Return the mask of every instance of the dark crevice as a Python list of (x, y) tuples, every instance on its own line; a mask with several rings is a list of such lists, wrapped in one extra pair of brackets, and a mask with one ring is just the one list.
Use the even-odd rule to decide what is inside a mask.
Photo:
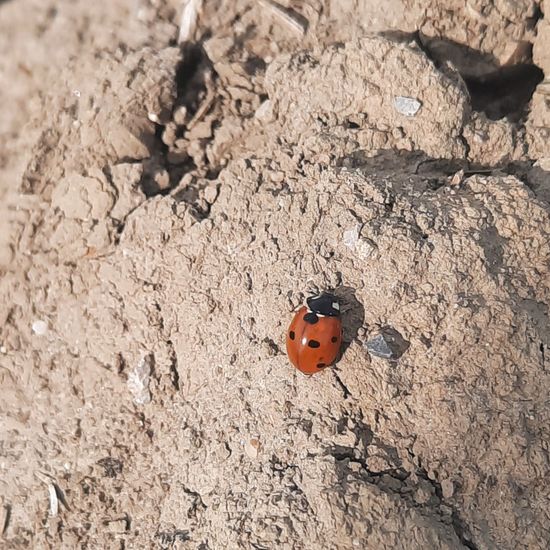
[(200, 494), (186, 487), (183, 487), (183, 490), (185, 493), (193, 498), (193, 502), (190, 508), (187, 513), (187, 517), (190, 519), (192, 518), (196, 518), (198, 510), (205, 510), (209, 507), (204, 503)]
[(11, 505), (9, 504), (5, 504), (4, 507), (4, 520), (0, 530), (0, 536), (3, 536), (6, 532), (10, 522), (11, 516)]
[(491, 73), (477, 77), (465, 77), (464, 79), (471, 97), (472, 110), (486, 113), (488, 119), (497, 120), (506, 117), (518, 122), (524, 115), (526, 108), (537, 86), (544, 79), (544, 72), (534, 64), (520, 64), (511, 66), (502, 67)]
[(168, 339), (167, 343), (169, 347), (170, 353), (169, 351), (170, 365), (170, 375), (172, 384), (176, 391), (180, 391), (180, 379), (178, 369), (178, 365), (177, 356), (172, 341)]
[[(471, 550), (479, 550), (472, 540), (471, 531), (452, 502), (444, 498), (441, 483), (431, 477), (410, 448), (407, 449), (412, 464), (416, 464), (414, 474), (402, 467), (402, 463), (396, 448), (386, 444), (377, 438), (370, 428), (359, 419), (354, 419), (357, 428), (353, 430), (357, 438), (354, 446), (334, 445), (326, 449), (326, 453), (334, 458), (337, 465), (337, 472), (341, 487), (344, 489), (354, 476), (356, 481), (362, 480), (367, 483), (375, 485), (382, 491), (404, 500), (414, 507), (440, 516), (442, 522), (452, 527), (457, 537), (465, 547)], [(373, 471), (368, 466), (368, 458), (373, 452), (384, 451), (389, 468)], [(415, 498), (417, 489), (423, 486), (431, 488), (431, 497), (421, 504)], [(348, 466), (353, 463), (360, 465), (360, 471), (355, 473)], [(442, 503), (452, 510), (444, 514), (441, 509)]]
[(334, 375), (336, 380), (338, 384), (342, 390), (344, 399), (346, 399), (352, 395), (351, 393), (345, 384), (344, 384), (336, 371), (337, 370), (333, 370)]
[(165, 549), (171, 548), (177, 543), (183, 543), (188, 541), (191, 539), (189, 531), (180, 529), (176, 529), (171, 531), (161, 531), (156, 533), (155, 538), (159, 541), (160, 548)]
[[(428, 156), (422, 152), (413, 153), (405, 151), (381, 150), (376, 156), (364, 157), (360, 154), (356, 154), (353, 168), (373, 174), (387, 173), (387, 168), (379, 165), (381, 161), (387, 166), (390, 161), (396, 173), (410, 172), (410, 168), (404, 168), (408, 166), (415, 165), (414, 175), (421, 178), (418, 182), (425, 186), (427, 191), (436, 192), (440, 189), (446, 190), (450, 184), (450, 178), (460, 173), (463, 181), (473, 175), (488, 176), (495, 176), (512, 175), (521, 181), (541, 198), (550, 202), (550, 187), (547, 183), (549, 172), (535, 165), (535, 160), (516, 161), (493, 165), (477, 164), (458, 159), (454, 160), (436, 158)], [(392, 214), (395, 208), (395, 196), (388, 194), (384, 205), (387, 215)]]
[[(143, 172), (139, 185), (147, 198), (168, 195), (179, 185), (183, 176), (187, 173), (193, 172), (197, 167), (192, 159), (188, 157), (184, 149), (174, 149), (165, 143), (163, 139), (168, 125), (156, 121), (154, 136), (147, 136), (147, 141), (150, 153), (150, 157), (141, 161)], [(213, 70), (210, 62), (201, 44), (187, 44), (182, 49), (182, 58), (176, 69), (175, 81), (176, 87), (176, 97), (173, 107), (173, 114), (182, 107), (186, 112), (186, 121), (191, 120), (201, 107), (208, 93), (207, 84), (207, 79), (211, 77)], [(186, 126), (186, 122), (180, 122), (175, 131), (176, 139), (183, 136)], [(215, 179), (221, 169), (212, 168), (209, 173), (209, 178)], [(136, 162), (136, 159), (121, 159), (121, 162)], [(199, 217), (203, 217), (203, 213), (199, 213)]]
[(534, 12), (532, 17), (526, 18), (526, 23), (529, 30), (535, 29), (536, 26), (539, 20), (543, 19), (544, 15), (541, 8), (542, 2), (539, 4), (535, 4), (534, 8)]
[(213, 70), (210, 61), (201, 44), (197, 43), (187, 45), (184, 49), (182, 60), (178, 65), (176, 69), (176, 79), (177, 99), (175, 103), (174, 108), (185, 106), (191, 118), (200, 107), (206, 93), (206, 72)]
[[(411, 35), (419, 47), (442, 73), (448, 73), (447, 63), (451, 62), (463, 79), (470, 95), (472, 110), (485, 113), (489, 119), (496, 120), (506, 117), (513, 122), (521, 121), (524, 117), (535, 88), (544, 78), (543, 71), (532, 63), (532, 44), (526, 41), (518, 43), (517, 48), (505, 65), (500, 66), (494, 55), (471, 48), (463, 44), (447, 39), (429, 37), (418, 32)], [(539, 7), (537, 12), (528, 22), (533, 29), (542, 15)]]
[(219, 166), (217, 167), (210, 167), (206, 173), (205, 176), (206, 179), (213, 181), (217, 179), (222, 169), (223, 168)]
[(451, 524), (456, 535), (459, 539), (462, 544), (467, 548), (471, 550), (478, 550), (478, 546), (473, 543), (469, 538), (466, 538), (467, 534), (469, 531), (464, 522), (460, 518), (457, 512), (454, 509), (451, 518), (452, 516), (452, 524)]
[(360, 127), (361, 126), (357, 123), (348, 119), (345, 123), (345, 127), (348, 129), (359, 129)]
[(263, 339), (263, 343), (267, 346), (269, 350), (271, 355), (275, 356), (282, 355), (282, 353), (279, 347), (274, 340), (268, 337), (267, 337)]
[[(472, 550), (478, 550), (477, 546), (472, 541), (471, 531), (466, 524), (461, 518), (455, 507), (446, 502), (452, 509), (451, 520), (451, 524), (456, 535), (464, 546)], [(445, 501), (440, 482), (430, 478), (425, 468), (419, 467), (416, 471), (417, 477), (429, 483), (432, 487), (435, 493), (442, 503)], [(418, 459), (409, 447), (407, 450), (412, 462), (414, 463), (418, 463)]]
[(123, 465), (121, 461), (117, 459), (111, 457), (107, 457), (100, 460), (96, 463), (104, 469), (104, 477), (115, 478), (121, 473), (123, 469)]
[(155, 123), (154, 143), (153, 150), (150, 157), (142, 162), (143, 170), (139, 185), (146, 197), (151, 197), (166, 194), (170, 191), (170, 187), (161, 188), (154, 177), (167, 166), (166, 157), (169, 148), (162, 142), (162, 137), (165, 126), (159, 123)]

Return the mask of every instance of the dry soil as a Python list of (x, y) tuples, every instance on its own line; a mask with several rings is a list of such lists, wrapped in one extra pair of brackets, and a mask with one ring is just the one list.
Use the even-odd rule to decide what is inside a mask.
[[(0, 4), (0, 540), (1, 548), (110, 549), (158, 548), (203, 549), (542, 549), (550, 547), (550, 322), (550, 80), (550, 1), (391, 0), (385, 3), (354, 0), (204, 0), (191, 39), (178, 45), (181, 0), (3, 0)], [(284, 335), (294, 309), (315, 289), (332, 289), (342, 302), (345, 346), (337, 365), (308, 378), (288, 365)], [(398, 360), (371, 356), (365, 344), (390, 326), (409, 346)]]

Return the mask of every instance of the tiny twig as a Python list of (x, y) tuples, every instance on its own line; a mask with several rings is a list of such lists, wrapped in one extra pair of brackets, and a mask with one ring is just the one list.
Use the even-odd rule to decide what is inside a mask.
[(213, 104), (216, 97), (213, 84), (212, 75), (210, 71), (205, 72), (205, 84), (207, 89), (207, 93), (206, 97), (199, 107), (194, 115), (187, 125), (187, 129), (189, 130), (193, 128), (197, 122), (199, 122)]
[(11, 515), (11, 507), (9, 504), (5, 504), (7, 505), (4, 505), (4, 518), (2, 524), (2, 528), (0, 532), (0, 536), (3, 536), (6, 532), (10, 521)]
[(198, 13), (202, 6), (202, 0), (185, 0), (180, 23), (180, 30), (177, 43), (182, 44), (192, 40), (197, 25)]
[(307, 28), (307, 20), (302, 16), (298, 14), (292, 9), (284, 7), (274, 0), (259, 0), (259, 2), (264, 8), (268, 8), (271, 12), (289, 27), (293, 31), (301, 37), (305, 35)]
[(70, 509), (66, 500), (63, 492), (59, 486), (55, 482), (53, 477), (48, 474), (41, 472), (35, 472), (35, 476), (41, 481), (47, 485), (49, 495), (50, 511), (50, 517), (56, 517), (58, 513), (59, 509), (59, 501), (63, 504), (66, 509)]

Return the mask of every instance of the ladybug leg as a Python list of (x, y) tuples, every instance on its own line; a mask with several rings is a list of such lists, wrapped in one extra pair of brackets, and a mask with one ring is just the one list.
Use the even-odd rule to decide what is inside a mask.
[(307, 281), (306, 282), (307, 295), (310, 296), (317, 296), (321, 294), (321, 292), (319, 288), (316, 283), (314, 283), (311, 279)]

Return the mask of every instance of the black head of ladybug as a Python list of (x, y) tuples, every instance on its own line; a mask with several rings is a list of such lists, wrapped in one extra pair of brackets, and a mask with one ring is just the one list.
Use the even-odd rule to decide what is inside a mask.
[(324, 316), (336, 317), (340, 316), (340, 306), (337, 297), (332, 294), (323, 291), (320, 295), (317, 295), (307, 298), (306, 303), (309, 310), (319, 315)]

